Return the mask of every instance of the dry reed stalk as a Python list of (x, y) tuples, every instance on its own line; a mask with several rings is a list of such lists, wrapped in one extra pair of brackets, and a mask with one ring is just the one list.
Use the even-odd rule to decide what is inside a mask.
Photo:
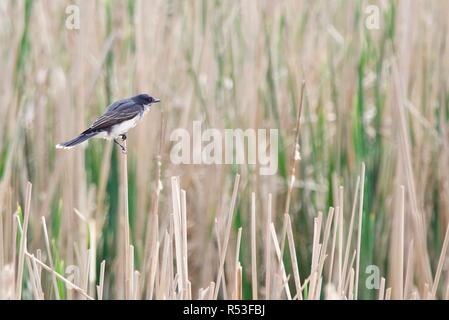
[(183, 244), (181, 208), (181, 199), (179, 181), (177, 177), (172, 177), (172, 193), (173, 211), (172, 218), (173, 216), (174, 236), (175, 241), (176, 263), (176, 267), (179, 281), (178, 285), (178, 289), (182, 299), (185, 286), (186, 278), (184, 272), (185, 271), (183, 261)]
[[(95, 215), (96, 221), (104, 221), (104, 201), (106, 193), (107, 182), (109, 174), (111, 163), (111, 156), (113, 148), (113, 143), (108, 143), (105, 147), (104, 153), (102, 157), (100, 174), (99, 183), (97, 194), (96, 209), (96, 213)], [(100, 223), (101, 226), (104, 223)]]
[(129, 250), (129, 257), (128, 270), (126, 271), (128, 275), (129, 281), (129, 299), (133, 299), (134, 291), (134, 282), (135, 284), (134, 275), (134, 246), (132, 245), (130, 245)]
[(208, 288), (204, 289), (205, 288), (200, 288), (198, 291), (198, 300), (205, 300), (205, 297), (207, 293)]
[(315, 299), (316, 290), (318, 285), (319, 277), (318, 273), (319, 259), (321, 252), (321, 246), (319, 242), (320, 238), (320, 234), (322, 218), (322, 214), (320, 211), (317, 218), (314, 218), (314, 222), (312, 250), (311, 273), (309, 299)]
[(350, 250), (353, 231), (353, 227), (355, 214), (356, 210), (357, 200), (358, 193), (360, 181), (360, 177), (357, 177), (356, 187), (355, 189), (351, 214), (350, 223), (347, 236), (346, 243), (345, 253), (343, 265), (343, 276), (342, 283), (345, 283), (347, 268), (348, 268), (349, 252)]
[(296, 290), (296, 296), (297, 296), (299, 300), (303, 300), (303, 297), (301, 287), (301, 283), (298, 264), (293, 234), (290, 216), (289, 214), (286, 214), (285, 217), (287, 224), (287, 238), (290, 252), (292, 267), (294, 278)]
[[(42, 268), (40, 266), (36, 265), (35, 267), (37, 276), (38, 276), (39, 282), (38, 282), (41, 287), (41, 291), (42, 289), (41, 283), (42, 275)], [(41, 249), (37, 249), (36, 251), (36, 255), (38, 259), (42, 261), (42, 253)]]
[(423, 299), (426, 300), (430, 300), (432, 298), (430, 290), (430, 285), (427, 283), (426, 282), (424, 286)]
[(323, 281), (323, 277), (319, 277), (318, 285), (317, 286), (315, 300), (319, 300), (320, 298), (322, 287)]
[[(157, 157), (156, 156), (157, 164), (156, 177), (154, 183), (152, 195), (152, 206), (150, 216), (148, 219), (146, 228), (145, 237), (146, 238), (150, 237), (150, 243), (148, 247), (152, 250), (150, 254), (146, 249), (145, 253), (143, 270), (147, 270), (147, 264), (152, 264), (148, 260), (154, 259), (154, 252), (153, 250), (158, 237), (158, 225), (154, 225), (158, 223), (158, 217), (160, 196), (163, 186), (161, 179), (162, 158), (161, 154), (164, 134), (164, 127), (163, 125), (164, 121), (163, 112), (161, 109), (160, 135), (159, 138), (159, 145)], [(143, 283), (146, 283), (146, 272), (143, 275)]]
[[(148, 243), (146, 246), (144, 256), (144, 260), (142, 268), (143, 272), (142, 277), (142, 283), (148, 287), (148, 281), (147, 279), (151, 278), (151, 267), (154, 263), (153, 259), (154, 260), (159, 258), (156, 254), (156, 245), (158, 241), (159, 233), (159, 216), (156, 212), (149, 217), (149, 221), (147, 225), (147, 230), (149, 227), (149, 234), (151, 235), (146, 234), (145, 239), (146, 239), (145, 243)], [(150, 299), (149, 295), (149, 291), (147, 291), (147, 299)], [(149, 286), (156, 286), (153, 284), (151, 280)], [(149, 238), (149, 242), (148, 241), (148, 236)]]
[(240, 263), (241, 262), (239, 262), (236, 269), (235, 280), (235, 285), (236, 289), (235, 298), (237, 300), (242, 300), (242, 267)]
[[(317, 270), (317, 274), (318, 284), (316, 287), (315, 292), (315, 299), (320, 299), (321, 292), (323, 279), (323, 276), (321, 271), (323, 270), (325, 260), (327, 257), (326, 253), (323, 257), (323, 260), (318, 262)], [(319, 245), (318, 251), (321, 252), (323, 251), (323, 246), (321, 245)]]
[(251, 262), (252, 296), (252, 300), (258, 300), (257, 275), (257, 254), (256, 231), (256, 213), (255, 194), (256, 193), (252, 192), (251, 197)]
[(334, 260), (336, 244), (337, 236), (337, 231), (339, 227), (340, 215), (340, 207), (336, 205), (336, 210), (335, 208), (336, 214), (335, 221), (333, 231), (332, 243), (331, 250), (331, 255), (328, 272), (328, 285), (332, 284)]
[(31, 182), (27, 182), (26, 202), (24, 214), (24, 220), (21, 239), (20, 243), (19, 254), (18, 271), (18, 275), (16, 285), (16, 299), (20, 301), (22, 294), (22, 285), (24, 268), (24, 264), (25, 254), (27, 250), (27, 232), (29, 221), (31, 202), (31, 198), (32, 186)]
[[(132, 274), (130, 275), (131, 262), (130, 249), (130, 236), (129, 215), (128, 192), (128, 174), (127, 157), (127, 153), (123, 153), (122, 160), (122, 168), (121, 172), (122, 178), (121, 180), (122, 184), (123, 207), (124, 211), (123, 223), (124, 229), (123, 227), (125, 261), (124, 268), (124, 281), (125, 299), (128, 300), (132, 297)], [(122, 141), (125, 150), (127, 150), (127, 145), (126, 140)]]
[(44, 269), (52, 273), (58, 278), (64, 282), (68, 287), (69, 288), (74, 290), (89, 300), (95, 300), (90, 296), (80, 287), (55, 271), (51, 268), (41, 261), (39, 260), (31, 254), (25, 251), (25, 255), (29, 257), (42, 267)]
[[(41, 274), (42, 268), (38, 266), (34, 260), (31, 261), (32, 265), (31, 269), (34, 274), (36, 290), (37, 290), (39, 300), (44, 300), (44, 295), (42, 287), (42, 272)], [(42, 259), (41, 252), (39, 249), (36, 252), (37, 257), (40, 261)]]
[(447, 250), (449, 243), (449, 224), (446, 228), (445, 236), (442, 247), (437, 267), (435, 275), (435, 279), (432, 286), (431, 293), (431, 297), (435, 299), (436, 295), (439, 283), (440, 278), (444, 263), (445, 263)]
[(149, 276), (150, 276), (149, 281), (149, 285), (147, 299), (153, 299), (153, 294), (155, 286), (155, 282), (157, 277), (157, 269), (158, 265), (159, 249), (160, 245), (159, 241), (156, 241), (155, 248), (152, 256), (150, 269)]
[[(313, 272), (311, 275), (310, 298), (313, 299), (319, 299), (320, 293), (321, 288), (322, 276), (319, 272), (322, 268), (324, 261), (324, 260), (320, 263), (319, 259), (317, 258), (316, 258), (314, 262), (314, 267)], [(318, 257), (323, 249), (321, 244), (320, 244), (316, 247), (315, 251), (317, 252)]]
[(359, 212), (357, 240), (357, 250), (356, 248), (357, 254), (356, 260), (355, 279), (355, 292), (354, 297), (357, 301), (358, 297), (358, 290), (360, 271), (360, 267), (361, 245), (361, 238), (363, 222), (363, 217), (364, 195), (365, 173), (365, 163), (362, 163), (361, 176), (360, 198), (359, 205)]
[(181, 218), (182, 240), (182, 258), (184, 277), (185, 282), (185, 286), (183, 289), (188, 296), (192, 296), (188, 286), (189, 282), (188, 273), (188, 248), (187, 243), (188, 245), (187, 238), (187, 210), (186, 191), (181, 188)]
[[(340, 295), (342, 296), (340, 297), (347, 297), (351, 291), (348, 291), (350, 286), (351, 286), (351, 280), (349, 277), (349, 273), (348, 271), (348, 276), (345, 283), (342, 291)], [(350, 270), (354, 268), (353, 267), (356, 255), (356, 251), (355, 249), (352, 255), (351, 260), (349, 264), (349, 268)], [(348, 295), (345, 293), (348, 292)], [(352, 284), (353, 286), (353, 283)]]
[(84, 265), (82, 270), (81, 279), (81, 286), (84, 291), (88, 293), (88, 289), (89, 277), (90, 271), (91, 257), (88, 249), (88, 252), (86, 256), (87, 257), (84, 261)]
[[(9, 214), (5, 216), (5, 221), (4, 226), (12, 226), (4, 231), (4, 239), (6, 239), (5, 243), (14, 243), (13, 240), (16, 241), (16, 233), (17, 229), (15, 217), (16, 212), (14, 210), (12, 204), (12, 193), (11, 189), (8, 189), (8, 204), (7, 208), (9, 213), (10, 212), (14, 214)], [(10, 246), (13, 248), (5, 248), (5, 252), (6, 260), (13, 261), (11, 262), (15, 265), (16, 256), (15, 251), (16, 253), (17, 246)], [(15, 281), (15, 276), (13, 280)], [(13, 290), (14, 292), (14, 285)]]
[(303, 79), (301, 87), (300, 100), (297, 112), (296, 133), (293, 148), (292, 157), (292, 161), (290, 171), (290, 176), (287, 195), (284, 214), (288, 214), (290, 208), (291, 196), (294, 184), (296, 177), (295, 173), (296, 169), (296, 162), (301, 159), (300, 154), (299, 140), (300, 136), (300, 123), (303, 104), (304, 93), (305, 89), (305, 82)]
[(414, 275), (414, 243), (413, 238), (410, 242), (409, 247), (407, 259), (407, 265), (404, 288), (404, 299), (407, 299), (410, 291), (411, 289), (411, 285), (413, 281)]
[(354, 270), (355, 269), (351, 268), (349, 274), (349, 285), (348, 296), (348, 300), (353, 300), (354, 298), (354, 292), (353, 294), (354, 286)]
[(449, 279), (446, 284), (446, 290), (445, 288), (444, 298), (445, 300), (449, 300)]
[(316, 292), (316, 286), (318, 281), (318, 277), (317, 272), (315, 269), (312, 269), (311, 273), (308, 279), (309, 281), (309, 293), (307, 299), (310, 300), (315, 300)]
[(215, 283), (214, 282), (210, 282), (208, 293), (208, 298), (206, 299), (211, 300), (215, 299), (214, 298), (215, 287)]
[(318, 276), (321, 277), (323, 271), (325, 259), (327, 256), (327, 249), (333, 220), (334, 214), (334, 208), (330, 206), (326, 221), (323, 240), (321, 254), (320, 252), (319, 265)]
[(316, 247), (320, 247), (320, 250), (316, 250), (315, 253), (312, 249), (312, 259), (315, 263), (315, 270), (318, 264), (322, 253), (321, 249), (322, 245), (321, 241), (322, 233), (323, 214), (322, 211), (318, 211), (318, 214), (316, 218), (314, 218), (314, 233), (313, 235), (312, 246), (314, 242), (315, 243)]
[[(234, 272), (236, 278), (235, 280), (235, 284), (237, 284), (239, 283), (237, 278), (238, 274), (238, 270), (239, 266), (241, 267), (239, 259), (240, 253), (240, 249), (242, 233), (242, 227), (239, 227), (237, 235), (236, 247), (235, 252), (235, 258), (234, 263), (235, 267)], [(237, 287), (235, 287), (235, 295), (237, 298), (237, 291), (240, 289)], [(240, 286), (241, 284), (241, 278), (240, 280)]]
[[(11, 234), (11, 240), (10, 238), (11, 243), (17, 243), (17, 236), (18, 232), (20, 235), (21, 231), (20, 220), (17, 212), (12, 216), (14, 217), (12, 221), (13, 226), (13, 230)], [(12, 260), (14, 281), (13, 288), (13, 298), (16, 298), (16, 271), (17, 273), (15, 266), (17, 266), (17, 255), (16, 253), (17, 249), (17, 245), (13, 245), (12, 252)]]
[(42, 300), (39, 292), (35, 269), (34, 269), (29, 257), (27, 257), (26, 261), (27, 263), (29, 274), (31, 285), (32, 292), (35, 299), (38, 300)]
[(404, 186), (400, 186), (400, 206), (399, 210), (396, 214), (395, 224), (398, 231), (396, 235), (396, 240), (394, 245), (396, 250), (395, 251), (393, 259), (395, 260), (394, 266), (395, 270), (393, 276), (392, 297), (396, 299), (404, 299), (404, 277), (403, 279), (404, 271), (404, 240), (405, 218), (405, 190)]
[[(305, 90), (305, 80), (303, 80), (301, 86), (300, 101), (298, 106), (296, 124), (295, 133), (295, 138), (292, 153), (290, 172), (288, 184), (288, 188), (286, 200), (285, 207), (284, 215), (289, 214), (290, 210), (290, 206), (292, 193), (293, 189), (296, 179), (296, 163), (301, 160), (299, 140), (300, 138), (300, 124), (303, 105), (304, 94)], [(286, 234), (287, 230), (286, 229), (285, 220), (284, 223), (281, 234), (281, 253), (284, 253)]]
[(186, 299), (188, 300), (192, 300), (192, 285), (190, 280), (187, 280), (187, 284), (186, 293), (187, 295)]
[(432, 283), (432, 277), (430, 267), (430, 263), (426, 246), (425, 231), (423, 227), (425, 225), (423, 216), (418, 202), (413, 172), (412, 159), (410, 148), (410, 143), (408, 135), (406, 116), (404, 113), (405, 103), (405, 92), (403, 79), (400, 75), (397, 64), (397, 60), (396, 57), (393, 61), (393, 74), (395, 89), (395, 95), (398, 106), (397, 110), (398, 114), (399, 122), (400, 154), (403, 159), (405, 171), (405, 176), (407, 184), (407, 189), (409, 194), (412, 214), (412, 224), (416, 237), (417, 253), (420, 258), (418, 261), (419, 272), (422, 274), (421, 283)]
[(0, 270), (3, 270), (5, 263), (5, 259), (4, 240), (4, 235), (3, 228), (4, 230), (3, 221), (3, 212), (4, 211), (0, 210)]
[(382, 276), (380, 284), (378, 300), (384, 300), (385, 296), (385, 289), (386, 279), (383, 277)]
[(340, 295), (341, 294), (341, 290), (343, 283), (343, 272), (342, 268), (343, 266), (342, 264), (344, 251), (343, 253), (343, 245), (344, 223), (344, 209), (343, 186), (339, 186), (339, 202), (340, 212), (338, 224), (339, 228), (338, 229), (338, 280), (337, 291)]
[[(45, 218), (43, 215), (41, 218), (45, 244), (46, 248), (47, 256), (49, 260), (49, 262), (50, 268), (54, 269), (53, 259), (52, 257), (49, 239), (46, 224)], [(55, 295), (56, 299), (58, 300), (60, 299), (59, 290), (58, 288), (56, 276), (52, 273), (52, 280), (53, 288)]]
[[(95, 290), (90, 290), (94, 284), (95, 279), (96, 275), (95, 264), (91, 261), (96, 261), (95, 258), (96, 243), (95, 232), (95, 223), (92, 219), (88, 219), (75, 208), (74, 207), (74, 211), (76, 215), (87, 227), (89, 231), (87, 235), (82, 231), (80, 237), (83, 239), (88, 237), (89, 243), (89, 248), (86, 255), (86, 251), (84, 249), (87, 245), (86, 241), (82, 240), (81, 246), (82, 254), (79, 254), (79, 249), (77, 249), (78, 260), (80, 260), (82, 265), (83, 265), (81, 277), (82, 288), (88, 293)], [(80, 229), (84, 231), (84, 228)], [(91, 286), (88, 286), (90, 282)]]
[(169, 236), (169, 247), (168, 245), (169, 250), (168, 261), (169, 263), (167, 264), (168, 268), (168, 273), (167, 271), (169, 281), (166, 294), (166, 299), (174, 299), (177, 282), (177, 279), (174, 272), (174, 269), (172, 261), (174, 260), (174, 255), (173, 251), (174, 241), (173, 228), (174, 230), (173, 223), (173, 219), (170, 219)]
[(266, 272), (265, 279), (265, 300), (269, 300), (271, 296), (271, 258), (272, 252), (271, 254), (270, 228), (272, 221), (272, 195), (273, 194), (269, 193), (268, 198), (268, 202), (267, 217), (265, 235), (265, 274)]
[[(216, 237), (218, 252), (218, 256), (221, 257), (222, 251), (219, 233), (218, 228), (218, 223), (217, 219), (215, 219), (214, 224), (215, 237)], [(228, 295), (227, 294), (226, 281), (226, 277), (225, 272), (223, 272), (222, 277), (222, 287), (223, 299), (226, 300), (227, 300)]]
[[(169, 281), (164, 278), (161, 275), (168, 275), (168, 268), (169, 260), (168, 262), (169, 254), (169, 250), (170, 240), (169, 235), (167, 230), (165, 230), (164, 235), (162, 241), (162, 252), (159, 279), (155, 280), (157, 281), (155, 299), (162, 299), (164, 295), (168, 291), (169, 285), (167, 285)], [(153, 299), (148, 292), (147, 293), (146, 299)]]
[(104, 260), (103, 260), (100, 265), (100, 271), (99, 284), (97, 287), (97, 296), (98, 300), (102, 300), (103, 299), (104, 291), (104, 281), (105, 269), (105, 265), (106, 261)]
[(96, 222), (94, 219), (90, 218), (88, 219), (89, 241), (89, 252), (91, 264), (90, 262), (89, 278), (88, 279), (89, 283), (89, 287), (88, 292), (92, 294), (93, 296), (95, 293), (95, 284), (97, 276), (96, 270), (97, 252), (97, 239)]
[(391, 293), (392, 289), (391, 288), (387, 288), (385, 292), (385, 300), (390, 300), (391, 298)]
[(281, 280), (282, 280), (286, 295), (288, 300), (292, 299), (288, 283), (288, 279), (286, 273), (285, 268), (282, 257), (275, 229), (273, 223), (271, 223), (270, 227), (271, 237), (273, 241), (275, 251), (279, 265), (281, 274)]
[[(5, 270), (9, 265), (10, 261), (15, 259), (15, 254), (13, 257), (9, 257), (11, 251), (15, 249), (16, 245), (9, 245), (9, 243), (16, 243), (11, 241), (11, 235), (13, 232), (15, 221), (10, 218), (14, 218), (14, 215), (4, 214), (4, 210), (7, 212), (13, 212), (12, 205), (12, 193), (10, 188), (8, 188), (4, 195), (0, 194), (0, 201), (3, 205), (3, 207), (0, 211), (0, 272)], [(13, 282), (12, 293), (15, 289), (15, 278), (13, 273)], [(5, 271), (5, 276), (10, 271)], [(9, 293), (9, 286), (7, 286), (8, 291)], [(9, 278), (7, 275), (5, 279)]]
[(233, 191), (231, 200), (231, 204), (229, 210), (227, 220), (226, 231), (225, 236), (222, 247), (222, 252), (220, 258), (220, 264), (216, 281), (216, 285), (214, 295), (214, 300), (218, 299), (218, 294), (220, 287), (221, 278), (223, 273), (226, 255), (231, 229), (234, 211), (235, 206), (238, 193), (239, 183), (240, 179), (240, 175), (236, 174)]
[(136, 270), (134, 272), (133, 281), (134, 279), (133, 286), (134, 291), (133, 294), (133, 300), (138, 300), (140, 296), (140, 283), (141, 279), (140, 272)]

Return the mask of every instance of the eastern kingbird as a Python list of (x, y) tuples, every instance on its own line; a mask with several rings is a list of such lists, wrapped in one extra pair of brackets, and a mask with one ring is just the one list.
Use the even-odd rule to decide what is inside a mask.
[(102, 138), (110, 140), (113, 139), (115, 143), (121, 147), (122, 152), (127, 152), (125, 148), (116, 138), (121, 137), (122, 141), (126, 140), (128, 130), (136, 126), (152, 104), (160, 102), (160, 100), (146, 94), (140, 94), (133, 97), (117, 101), (108, 106), (106, 112), (102, 115), (86, 130), (77, 137), (66, 142), (56, 145), (56, 148), (63, 149), (69, 149), (93, 137)]

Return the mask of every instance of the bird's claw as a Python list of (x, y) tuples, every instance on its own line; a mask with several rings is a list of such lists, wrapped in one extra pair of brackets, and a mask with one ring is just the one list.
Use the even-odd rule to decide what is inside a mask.
[[(122, 154), (127, 154), (127, 152), (126, 148), (115, 139), (114, 138), (114, 142), (121, 148)], [(124, 139), (123, 138), (124, 135), (122, 135), (122, 141), (126, 140), (126, 135)]]

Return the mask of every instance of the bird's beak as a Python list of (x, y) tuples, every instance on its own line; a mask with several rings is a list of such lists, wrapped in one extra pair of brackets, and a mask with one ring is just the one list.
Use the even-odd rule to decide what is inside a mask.
[(161, 101), (160, 99), (154, 98), (153, 103), (157, 103)]

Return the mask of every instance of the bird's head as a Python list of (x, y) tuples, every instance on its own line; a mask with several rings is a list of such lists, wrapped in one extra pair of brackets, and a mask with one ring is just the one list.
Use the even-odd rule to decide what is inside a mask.
[(147, 94), (140, 94), (138, 95), (133, 97), (132, 100), (135, 102), (139, 104), (146, 105), (151, 105), (151, 104), (160, 102), (160, 100)]

